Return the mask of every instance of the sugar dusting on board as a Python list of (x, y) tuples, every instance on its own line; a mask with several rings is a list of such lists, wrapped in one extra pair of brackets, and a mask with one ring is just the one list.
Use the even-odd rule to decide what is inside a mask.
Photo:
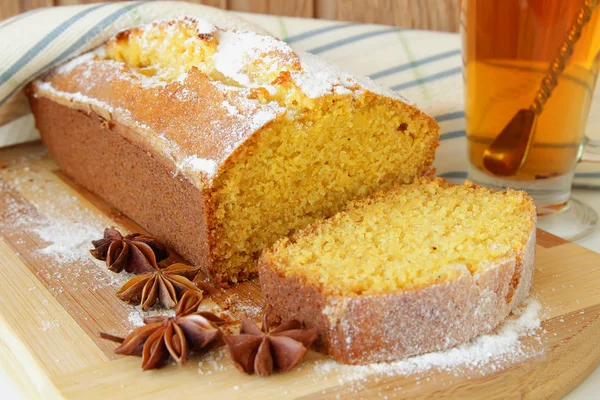
[(83, 255), (87, 256), (84, 248), (90, 248), (89, 241), (102, 236), (97, 227), (83, 222), (64, 220), (51, 220), (46, 223), (39, 224), (31, 230), (38, 234), (48, 245), (39, 250), (40, 254), (48, 255), (61, 263), (70, 264), (79, 261)]
[[(198, 373), (201, 375), (205, 375), (209, 376), (216, 372), (221, 372), (226, 371), (232, 369), (230, 362), (225, 360), (228, 358), (226, 347), (222, 347), (211, 352), (207, 354), (199, 360), (198, 365)], [(208, 384), (212, 384), (209, 381)]]
[(359, 366), (344, 365), (331, 360), (320, 361), (315, 363), (313, 373), (315, 381), (334, 373), (341, 384), (349, 382), (363, 381), (373, 375), (388, 376), (408, 375), (425, 372), (434, 369), (455, 372), (458, 376), (463, 370), (478, 371), (483, 373), (495, 371), (500, 368), (502, 363), (521, 356), (526, 356), (531, 350), (521, 342), (520, 338), (527, 336), (534, 336), (539, 332), (541, 322), (540, 318), (541, 306), (536, 299), (528, 299), (524, 304), (513, 311), (513, 315), (492, 333), (480, 336), (468, 342), (453, 348), (443, 351), (429, 353), (390, 363), (377, 363)]
[[(95, 291), (108, 286), (118, 289), (126, 280), (126, 277), (108, 271), (100, 262), (96, 262), (89, 254), (92, 240), (102, 237), (104, 227), (110, 224), (108, 218), (92, 211), (76, 196), (55, 179), (51, 179), (35, 164), (46, 155), (45, 149), (41, 154), (16, 160), (3, 170), (1, 183), (3, 191), (13, 194), (3, 199), (0, 227), (3, 233), (18, 251), (22, 246), (40, 266), (36, 272), (43, 280), (60, 282), (60, 285), (50, 285), (50, 289), (55, 295), (63, 292), (64, 287), (68, 285), (70, 291)], [(20, 193), (28, 193), (26, 201), (21, 197)]]
[(144, 324), (144, 318), (155, 316), (162, 316), (175, 317), (175, 309), (169, 309), (159, 306), (157, 306), (147, 311), (142, 311), (139, 305), (131, 308), (132, 309), (128, 317), (128, 321), (132, 329), (143, 326)]
[[(45, 286), (57, 299), (61, 297), (80, 296), (78, 303), (84, 305), (86, 301), (97, 297), (82, 295), (92, 292), (101, 292), (108, 288), (110, 293), (114, 293), (134, 275), (124, 272), (117, 274), (109, 271), (103, 262), (95, 260), (90, 255), (91, 241), (102, 237), (104, 227), (115, 224), (110, 218), (91, 209), (81, 197), (75, 195), (62, 183), (45, 171), (47, 167), (42, 165), (47, 161), (47, 150), (40, 151), (10, 162), (0, 168), (0, 191), (6, 195), (0, 198), (0, 231), (16, 251), (18, 256), (27, 256), (27, 262), (35, 266), (35, 272), (42, 282), (48, 282)], [(176, 311), (158, 307), (143, 313), (139, 307), (125, 307), (125, 318), (120, 326), (112, 328), (102, 327), (114, 335), (123, 336), (132, 329), (143, 325), (144, 317), (154, 315), (173, 316)], [(45, 308), (49, 300), (43, 300), (40, 307), (36, 307), (37, 321), (41, 333), (60, 328), (59, 320)], [(89, 316), (81, 311), (74, 311), (78, 317), (88, 320)], [(29, 291), (38, 290), (38, 286), (30, 286)]]

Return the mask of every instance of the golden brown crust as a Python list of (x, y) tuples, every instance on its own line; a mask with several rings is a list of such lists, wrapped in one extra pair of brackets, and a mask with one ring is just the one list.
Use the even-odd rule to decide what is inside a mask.
[[(35, 82), (31, 89), (34, 94), (79, 109), (90, 109), (105, 114), (106, 119), (119, 123), (130, 128), (125, 134), (128, 140), (150, 149), (175, 168), (179, 168), (186, 158), (192, 157), (223, 162), (229, 155), (232, 148), (236, 148), (258, 130), (249, 122), (260, 112), (275, 116), (284, 112), (277, 104), (264, 105), (239, 95), (232, 90), (228, 92), (217, 89), (205, 75), (193, 68), (183, 82), (172, 82), (166, 85), (143, 87), (139, 81), (132, 79), (127, 67), (123, 64), (108, 60), (95, 60), (80, 65), (65, 73), (55, 73), (47, 77), (44, 82)], [(199, 188), (210, 186), (205, 175), (199, 170), (196, 174), (181, 170)], [(243, 119), (228, 112), (225, 103), (238, 106)], [(90, 103), (87, 99), (95, 100), (98, 104)], [(94, 79), (86, 78), (93, 75)]]
[(115, 206), (190, 261), (209, 272), (211, 264), (210, 228), (210, 215), (207, 211), (208, 192), (200, 191), (185, 178), (181, 176), (174, 177), (174, 171), (157, 158), (153, 150), (144, 148), (125, 139), (130, 135), (129, 128), (116, 123), (107, 128), (104, 119), (96, 114), (74, 110), (43, 98), (30, 97), (31, 107), (36, 116), (36, 123), (51, 154), (67, 175), (77, 182)]
[[(202, 171), (188, 171), (185, 167), (185, 160), (194, 157), (215, 161), (215, 175), (222, 171), (240, 149), (278, 119), (285, 118), (285, 109), (273, 102), (266, 103), (253, 99), (255, 90), (220, 89), (204, 74), (195, 69), (191, 70), (183, 82), (173, 82), (163, 85), (144, 87), (140, 81), (133, 79), (126, 65), (109, 60), (93, 60), (75, 67), (67, 72), (50, 74), (44, 81), (35, 81), (29, 89), (32, 95), (48, 98), (63, 105), (88, 112), (95, 111), (109, 123), (117, 123), (130, 128), (125, 134), (128, 140), (153, 151), (167, 165), (178, 170), (200, 189), (210, 187), (213, 179)], [(362, 95), (375, 98), (391, 107), (408, 111), (412, 118), (425, 122), (431, 133), (424, 160), (422, 174), (429, 174), (439, 142), (439, 128), (434, 119), (404, 102), (365, 91)], [(235, 106), (239, 115), (232, 115), (227, 108), (226, 104)], [(271, 119), (263, 125), (259, 125), (260, 119), (269, 114)], [(90, 82), (88, 76), (93, 76), (94, 80)]]
[[(280, 272), (266, 252), (259, 261), (260, 284), (267, 308), (273, 315), (283, 319), (298, 319), (307, 325), (318, 329), (317, 345), (342, 363), (356, 364), (389, 361), (427, 352), (449, 348), (492, 330), (519, 304), (526, 298), (532, 282), (535, 241), (535, 227), (523, 253), (496, 263), (477, 276), (465, 274), (455, 281), (398, 293), (363, 296), (343, 296), (327, 295), (321, 290), (304, 282), (297, 276), (286, 276)], [(511, 288), (516, 281), (516, 289)]]

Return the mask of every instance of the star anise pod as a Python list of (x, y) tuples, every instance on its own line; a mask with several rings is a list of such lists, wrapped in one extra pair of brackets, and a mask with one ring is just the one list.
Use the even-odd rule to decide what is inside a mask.
[(126, 282), (116, 294), (122, 300), (131, 304), (140, 305), (142, 310), (146, 310), (154, 305), (157, 301), (164, 306), (168, 308), (173, 308), (187, 291), (197, 292), (201, 295), (202, 291), (191, 281), (197, 273), (199, 269), (179, 263), (177, 263), (163, 269), (157, 265), (153, 257), (150, 257), (151, 271), (135, 277)]
[(267, 322), (267, 318), (265, 314), (261, 329), (250, 319), (243, 317), (241, 325), (240, 334), (225, 337), (230, 356), (236, 368), (245, 373), (251, 374), (256, 373), (261, 376), (269, 376), (275, 371), (285, 372), (290, 370), (300, 362), (316, 339), (317, 329), (303, 329), (302, 323), (296, 320), (283, 321), (276, 329), (270, 331)]
[(115, 228), (106, 228), (102, 239), (92, 241), (94, 248), (90, 252), (95, 258), (106, 262), (107, 266), (111, 271), (119, 273), (124, 270), (130, 273), (138, 274), (140, 273), (149, 272), (153, 270), (152, 264), (149, 258), (155, 258), (157, 263), (168, 257), (169, 253), (165, 246), (159, 240), (152, 236), (135, 233), (123, 237), (121, 233)]
[(142, 356), (142, 370), (161, 368), (171, 357), (180, 366), (187, 362), (189, 352), (198, 352), (206, 350), (209, 345), (223, 345), (223, 335), (219, 326), (226, 322), (210, 312), (196, 312), (203, 296), (199, 292), (187, 291), (183, 296), (177, 309), (175, 317), (159, 316), (148, 317), (144, 319), (145, 326), (134, 329), (125, 339), (104, 333), (100, 333), (101, 337), (121, 344), (114, 352), (123, 355)]

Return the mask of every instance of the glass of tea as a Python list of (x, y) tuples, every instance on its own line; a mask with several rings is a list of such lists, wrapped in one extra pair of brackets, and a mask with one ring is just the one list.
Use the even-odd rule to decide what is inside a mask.
[[(590, 232), (597, 220), (595, 212), (588, 206), (570, 197), (576, 164), (583, 161), (600, 161), (599, 143), (585, 137), (587, 121), (600, 116), (600, 98), (593, 104), (593, 95), (600, 68), (600, 7), (597, 0), (461, 0), (461, 31), (463, 43), (463, 68), (465, 84), (465, 109), (469, 164), (468, 179), (485, 186), (497, 188), (509, 187), (527, 191), (536, 202), (539, 227), (569, 239), (577, 239)], [(569, 37), (571, 49), (563, 48), (563, 53), (573, 49), (556, 79), (557, 83), (529, 132), (526, 151), (515, 168), (507, 173), (500, 173), (485, 162), (485, 157), (497, 149), (498, 137), (519, 110), (530, 108), (544, 78), (559, 55), (569, 35), (584, 11), (589, 13), (578, 38)], [(517, 141), (519, 135), (506, 134), (507, 151), (513, 151), (511, 140)], [(600, 124), (590, 124), (590, 128), (598, 129)]]

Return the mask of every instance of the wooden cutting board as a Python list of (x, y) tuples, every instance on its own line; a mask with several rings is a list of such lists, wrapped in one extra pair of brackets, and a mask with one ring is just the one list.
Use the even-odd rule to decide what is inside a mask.
[[(116, 299), (114, 293), (127, 278), (113, 273), (87, 255), (89, 240), (101, 234), (103, 227), (113, 225), (127, 232), (142, 230), (107, 204), (64, 177), (39, 142), (0, 150), (0, 365), (27, 397), (65, 398), (246, 398), (285, 398), (388, 397), (434, 398), (438, 397), (535, 398), (557, 397), (566, 394), (594, 369), (600, 361), (600, 255), (541, 231), (538, 236), (533, 296), (543, 305), (542, 336), (521, 339), (530, 351), (496, 362), (493, 368), (466, 368), (448, 371), (433, 370), (406, 376), (370, 376), (359, 384), (341, 383), (335, 368), (326, 376), (315, 376), (315, 364), (327, 358), (313, 351), (295, 371), (266, 378), (242, 375), (225, 359), (193, 359), (184, 367), (168, 366), (162, 370), (141, 372), (139, 357), (115, 357), (113, 343), (99, 339), (98, 332), (103, 331), (123, 336), (141, 319), (142, 313)], [(211, 289), (203, 303), (206, 308), (226, 313), (234, 320), (244, 313), (254, 318), (260, 315), (261, 298), (256, 282), (247, 282), (226, 290)]]

